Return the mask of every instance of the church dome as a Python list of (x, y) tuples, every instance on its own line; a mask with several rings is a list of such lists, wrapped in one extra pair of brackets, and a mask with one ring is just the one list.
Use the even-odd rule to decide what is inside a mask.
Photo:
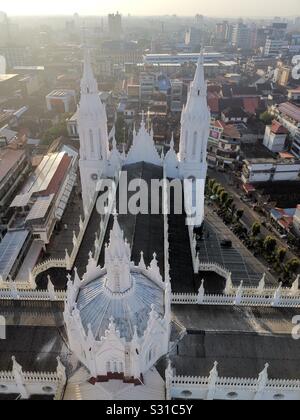
[(143, 268), (134, 266), (130, 260), (130, 245), (124, 240), (124, 236), (116, 216), (110, 236), (110, 242), (105, 251), (105, 265), (103, 275), (88, 282), (80, 288), (77, 299), (77, 308), (79, 312), (82, 325), (87, 334), (90, 328), (94, 338), (99, 341), (104, 337), (112, 320), (121, 338), (131, 342), (136, 330), (140, 338), (147, 328), (151, 313), (155, 313), (163, 319), (165, 311), (164, 307), (165, 291), (164, 285), (159, 279), (159, 269), (155, 256), (149, 271), (145, 269), (143, 259), (141, 264)]
[(125, 294), (113, 293), (106, 287), (107, 281), (106, 276), (95, 280), (91, 282), (80, 290), (77, 302), (77, 307), (80, 313), (81, 321), (84, 328), (87, 334), (89, 325), (96, 340), (100, 341), (109, 327), (111, 319), (113, 319), (117, 330), (120, 332), (120, 337), (126, 339), (126, 341), (131, 341), (136, 327), (139, 338), (143, 335), (146, 330), (152, 308), (161, 316), (164, 317), (164, 290), (143, 274), (135, 272), (131, 272), (132, 286)]

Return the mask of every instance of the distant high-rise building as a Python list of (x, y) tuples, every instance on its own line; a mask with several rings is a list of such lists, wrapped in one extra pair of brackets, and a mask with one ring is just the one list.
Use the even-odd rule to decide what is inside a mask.
[(202, 31), (199, 29), (194, 27), (190, 27), (192, 28), (187, 29), (185, 35), (185, 44), (188, 46), (194, 47), (199, 47), (202, 41)]
[(245, 24), (241, 22), (239, 22), (233, 27), (232, 40), (232, 45), (237, 48), (242, 49), (247, 49), (251, 48), (251, 29)]
[(227, 40), (228, 33), (229, 27), (228, 21), (224, 21), (220, 23), (218, 23), (216, 24), (215, 35), (217, 41), (224, 42)]
[(4, 12), (0, 12), (0, 46), (5, 46), (9, 43), (10, 37), (10, 24), (9, 20), (7, 16)]
[(287, 28), (288, 24), (284, 22), (274, 22), (268, 30), (269, 34), (268, 34), (265, 46), (264, 54), (267, 56), (276, 56), (280, 54), (280, 53), (283, 49), (288, 47), (288, 42), (285, 38), (287, 33)]
[(195, 17), (195, 22), (197, 26), (201, 26), (202, 25), (204, 20), (204, 16), (199, 14), (198, 13)]
[(122, 16), (121, 16), (118, 11), (116, 14), (109, 14), (108, 17), (108, 26), (109, 34), (112, 39), (120, 39), (122, 34)]

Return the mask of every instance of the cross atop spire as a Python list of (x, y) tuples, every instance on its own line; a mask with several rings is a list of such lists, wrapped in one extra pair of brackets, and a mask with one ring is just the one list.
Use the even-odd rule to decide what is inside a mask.
[(84, 46), (84, 64), (83, 77), (81, 81), (81, 93), (84, 94), (93, 94), (98, 93), (98, 87), (97, 82), (94, 76), (91, 63), (90, 52), (88, 48)]

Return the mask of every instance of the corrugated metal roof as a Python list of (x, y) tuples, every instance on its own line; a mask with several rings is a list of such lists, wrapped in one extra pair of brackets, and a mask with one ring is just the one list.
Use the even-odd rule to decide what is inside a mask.
[(16, 260), (22, 249), (27, 239), (29, 234), (29, 230), (23, 230), (19, 231), (8, 232), (0, 244), (0, 274), (5, 282), (7, 279), (14, 265)]

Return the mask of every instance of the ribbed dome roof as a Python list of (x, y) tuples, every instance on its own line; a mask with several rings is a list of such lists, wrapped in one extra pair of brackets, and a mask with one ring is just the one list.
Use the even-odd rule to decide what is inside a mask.
[(103, 337), (108, 329), (111, 318), (113, 318), (117, 330), (119, 330), (121, 338), (131, 341), (136, 327), (140, 338), (146, 329), (152, 308), (152, 304), (157, 313), (162, 316), (164, 315), (164, 290), (143, 274), (132, 271), (131, 275), (133, 283), (133, 287), (121, 296), (116, 296), (107, 289), (106, 285), (106, 277), (95, 280), (91, 282), (80, 290), (78, 297), (77, 304), (80, 314), (82, 323), (86, 333), (90, 323), (94, 337), (99, 340)]

